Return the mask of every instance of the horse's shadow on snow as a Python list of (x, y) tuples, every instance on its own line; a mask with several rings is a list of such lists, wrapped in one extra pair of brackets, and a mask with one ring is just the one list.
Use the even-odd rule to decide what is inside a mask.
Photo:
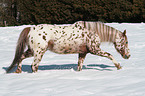
[[(41, 70), (67, 70), (72, 69), (76, 71), (77, 71), (77, 64), (71, 64), (57, 65), (53, 64), (55, 65), (39, 65), (38, 71)], [(113, 68), (116, 66), (111, 66), (103, 64), (90, 64), (88, 65), (83, 65), (82, 71), (84, 69), (90, 70), (88, 69), (91, 69), (101, 71), (111, 71), (113, 70), (109, 68)], [(22, 65), (22, 71), (25, 72), (32, 73), (31, 66), (32, 65)], [(13, 72), (17, 69), (15, 68), (17, 67), (13, 68), (11, 72)], [(3, 69), (7, 70), (8, 67), (3, 67)]]

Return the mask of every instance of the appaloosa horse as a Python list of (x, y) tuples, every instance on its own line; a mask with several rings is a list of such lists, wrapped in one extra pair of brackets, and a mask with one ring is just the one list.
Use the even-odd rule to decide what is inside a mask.
[[(130, 56), (130, 54), (128, 46), (128, 42), (126, 34), (126, 29), (123, 33), (115, 29), (100, 22), (95, 22), (79, 21), (75, 23), (70, 25), (59, 25), (41, 24), (36, 26), (30, 27), (25, 28), (21, 33), (19, 37), (16, 49), (15, 57), (11, 65), (7, 70), (7, 73), (9, 73), (11, 69), (15, 66), (17, 66), (17, 70), (14, 72), (18, 73), (22, 73), (22, 68), (21, 70), (22, 65), (21, 63), (23, 59), (34, 56), (34, 60), (31, 67), (33, 72), (37, 72), (38, 68), (38, 66), (44, 54), (47, 50), (49, 50), (56, 53), (63, 54), (70, 54), (77, 53), (79, 54), (78, 67), (78, 71), (82, 71), (83, 62), (87, 53), (90, 53), (96, 55), (109, 58), (114, 63), (117, 68), (118, 69), (122, 69), (121, 68), (120, 64), (116, 61), (112, 55), (105, 51), (101, 50), (100, 45), (101, 42), (112, 42), (115, 46), (116, 50), (121, 54), (123, 58), (128, 59)], [(27, 49), (24, 53), (25, 48), (27, 48)]]

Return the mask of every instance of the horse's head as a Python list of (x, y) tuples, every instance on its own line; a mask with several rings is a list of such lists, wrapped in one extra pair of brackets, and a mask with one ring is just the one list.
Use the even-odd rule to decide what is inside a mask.
[(117, 34), (116, 41), (114, 43), (116, 50), (121, 54), (124, 59), (129, 59), (130, 55), (130, 52), (128, 46), (128, 42), (126, 34), (126, 30), (124, 30), (124, 32), (118, 35)]

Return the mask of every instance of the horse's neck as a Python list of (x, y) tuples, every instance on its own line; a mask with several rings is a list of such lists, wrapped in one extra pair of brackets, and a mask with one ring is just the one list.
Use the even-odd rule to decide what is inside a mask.
[(98, 36), (99, 35), (101, 42), (115, 42), (116, 41), (116, 37), (118, 37), (120, 33), (119, 31), (112, 27), (106, 25), (100, 22), (86, 22), (86, 28), (91, 31), (95, 32)]
[(114, 43), (116, 41), (116, 37), (117, 39), (120, 35), (119, 36), (120, 32), (119, 31), (112, 27), (108, 26), (104, 24), (97, 24), (100, 26), (100, 30), (98, 34), (100, 36), (101, 42), (110, 42)]

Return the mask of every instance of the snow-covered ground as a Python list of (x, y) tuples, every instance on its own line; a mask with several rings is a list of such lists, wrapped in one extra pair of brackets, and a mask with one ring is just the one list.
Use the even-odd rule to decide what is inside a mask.
[(5, 74), (5, 70), (11, 63), (14, 57), (16, 44), (18, 38), (20, 33), (25, 26), (9, 27), (0, 27), (0, 96), (145, 96), (145, 23), (136, 24), (122, 23), (124, 24), (112, 23), (107, 23), (107, 25), (114, 27), (121, 31), (125, 29), (127, 30), (127, 34), (129, 42), (129, 47), (131, 52), (131, 56), (129, 60), (124, 60), (119, 53), (117, 53), (113, 45), (114, 44), (105, 43), (101, 46), (104, 51), (110, 52), (123, 67), (123, 69), (117, 71), (112, 62), (106, 58), (101, 57), (94, 55), (88, 54), (85, 60), (84, 64), (83, 71), (79, 72), (75, 71), (77, 67), (77, 61), (78, 59), (77, 54), (63, 55), (57, 54), (47, 51), (42, 60), (37, 73), (31, 73), (31, 68), (30, 68), (33, 58), (31, 58), (24, 60), (22, 68), (23, 72), (20, 74), (11, 73), (13, 74)]

